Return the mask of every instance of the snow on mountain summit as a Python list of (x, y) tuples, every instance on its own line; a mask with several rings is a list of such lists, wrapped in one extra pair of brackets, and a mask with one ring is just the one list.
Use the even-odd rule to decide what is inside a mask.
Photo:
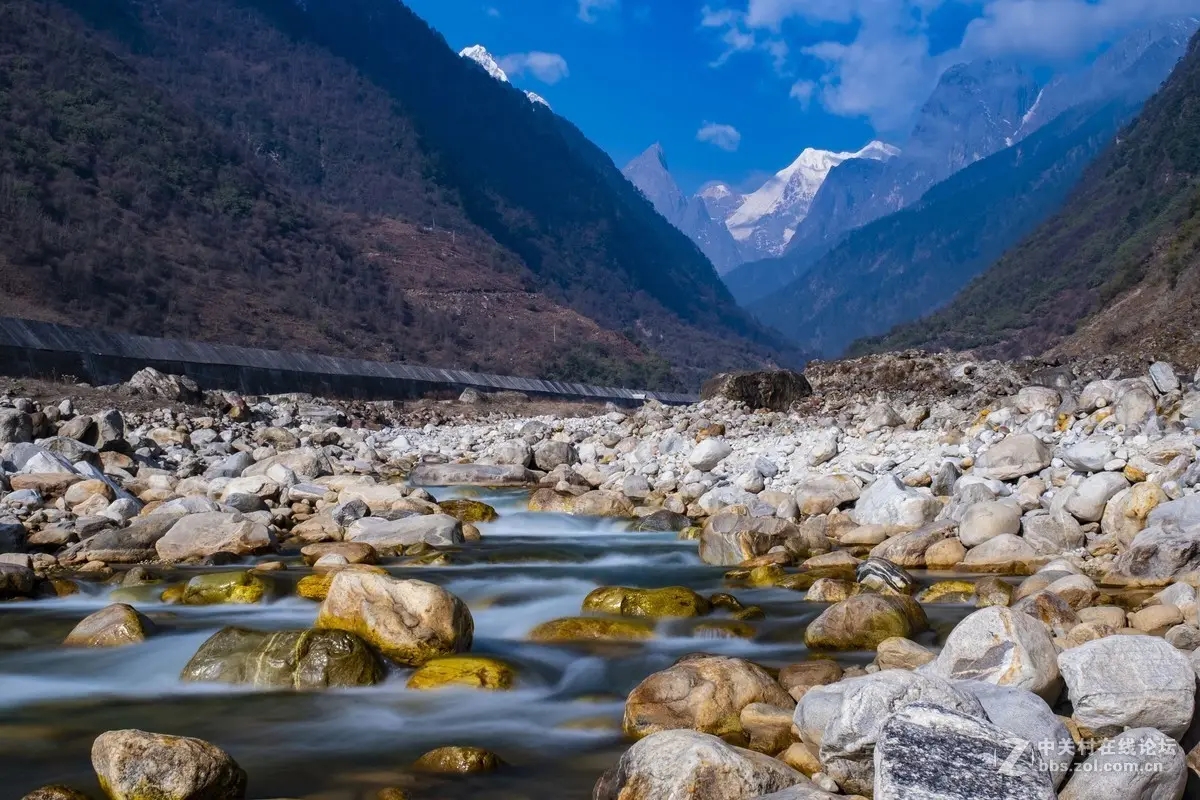
[[(508, 76), (491, 53), (482, 45), (477, 44), (463, 49), (459, 54), (461, 57), (471, 59), (493, 78), (503, 83), (510, 83)], [(530, 102), (550, 108), (550, 104), (541, 96), (531, 91), (523, 90), (523, 92)]]
[(485, 47), (479, 44), (464, 49), (458, 54), (462, 57), (472, 60), (485, 70), (491, 77), (504, 83), (509, 83), (508, 77), (497, 61)]
[(736, 240), (748, 244), (763, 255), (777, 255), (783, 252), (799, 224), (806, 216), (814, 198), (831, 170), (846, 160), (860, 158), (885, 161), (899, 154), (898, 148), (879, 141), (872, 141), (857, 152), (835, 152), (810, 148), (805, 149), (796, 160), (770, 178), (757, 190), (747, 195), (726, 220), (726, 224)]

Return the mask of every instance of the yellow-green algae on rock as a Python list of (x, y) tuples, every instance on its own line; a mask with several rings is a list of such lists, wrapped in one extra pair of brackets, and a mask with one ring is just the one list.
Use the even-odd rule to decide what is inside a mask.
[(610, 586), (593, 590), (583, 602), (581, 611), (631, 617), (692, 617), (705, 615), (712, 609), (706, 599), (687, 587), (676, 586), (654, 589), (645, 589)]
[(651, 639), (654, 634), (654, 624), (646, 620), (630, 618), (615, 619), (599, 617), (571, 617), (548, 621), (539, 625), (530, 632), (529, 637), (532, 641), (551, 642), (597, 641), (630, 641)]
[(261, 602), (271, 587), (268, 580), (249, 571), (233, 571), (198, 575), (192, 578), (184, 586), (179, 602), (186, 605), (243, 604), (251, 604)]
[(449, 746), (435, 749), (424, 754), (414, 763), (413, 768), (419, 771), (443, 774), (464, 774), (494, 771), (504, 765), (503, 761), (492, 752), (476, 747)]
[(435, 689), (450, 686), (461, 686), (492, 690), (510, 690), (515, 682), (515, 671), (511, 666), (501, 660), (480, 656), (458, 655), (432, 659), (417, 669), (410, 677), (407, 683), (407, 688), (421, 690)]
[(454, 517), (464, 523), (492, 522), (500, 517), (493, 507), (480, 501), (465, 498), (440, 501), (438, 505), (444, 513)]

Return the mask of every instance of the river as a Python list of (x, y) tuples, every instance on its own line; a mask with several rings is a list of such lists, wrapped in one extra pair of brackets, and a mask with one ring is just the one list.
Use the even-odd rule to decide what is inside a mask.
[[(142, 644), (123, 648), (83, 650), (59, 646), (77, 621), (108, 604), (108, 585), (81, 583), (81, 592), (68, 598), (0, 604), (0, 771), (5, 797), (16, 797), (46, 783), (67, 783), (100, 795), (88, 757), (93, 739), (106, 730), (132, 728), (203, 738), (227, 750), (249, 774), (249, 797), (312, 800), (372, 800), (379, 788), (398, 785), (420, 798), (511, 800), (522, 798), (588, 799), (597, 776), (614, 763), (625, 745), (619, 732), (624, 696), (642, 679), (688, 653), (700, 651), (741, 656), (775, 668), (810, 657), (803, 644), (804, 626), (824, 608), (787, 589), (738, 589), (723, 582), (724, 568), (702, 564), (694, 541), (678, 541), (673, 533), (629, 532), (627, 522), (523, 511), (527, 495), (519, 492), (469, 493), (496, 506), (501, 518), (479, 526), (485, 540), (464, 546), (446, 567), (388, 567), (391, 574), (436, 582), (461, 597), (470, 606), (476, 626), (473, 652), (500, 657), (518, 668), (518, 686), (506, 692), (460, 690), (416, 691), (405, 688), (407, 670), (394, 669), (385, 682), (373, 688), (309, 693), (252, 690), (180, 682), (179, 674), (200, 644), (225, 625), (278, 630), (311, 627), (318, 604), (292, 596), (259, 605), (191, 607), (154, 603), (137, 606), (158, 624), (160, 632)], [(588, 591), (606, 585), (653, 587), (685, 584), (704, 595), (724, 590), (765, 609), (765, 619), (753, 623), (754, 639), (718, 638), (693, 628), (712, 619), (663, 621), (655, 639), (646, 643), (580, 647), (526, 642), (530, 629), (553, 618), (577, 615)], [(500, 755), (511, 767), (493, 774), (451, 779), (413, 776), (406, 767), (422, 752), (447, 744), (484, 746)], [(974, 608), (964, 605), (927, 606), (934, 631), (921, 641), (931, 643)], [(298, 555), (291, 555), (287, 572), (271, 576), (284, 586), (309, 573)], [(844, 663), (868, 663), (871, 653), (840, 654)], [(921, 584), (945, 577), (914, 573)], [(181, 577), (212, 569), (175, 570)], [(461, 494), (442, 489), (439, 500)]]

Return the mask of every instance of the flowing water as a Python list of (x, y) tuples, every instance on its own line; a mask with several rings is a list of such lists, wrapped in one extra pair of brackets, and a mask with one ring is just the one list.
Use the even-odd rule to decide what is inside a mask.
[[(192, 607), (156, 604), (138, 606), (160, 626), (158, 635), (135, 647), (85, 650), (60, 648), (61, 641), (81, 618), (107, 604), (108, 585), (85, 584), (80, 594), (62, 599), (0, 604), (0, 784), (4, 797), (17, 797), (40, 785), (59, 781), (98, 792), (88, 758), (93, 738), (108, 729), (133, 728), (203, 738), (227, 750), (250, 775), (250, 797), (316, 800), (372, 800), (380, 787), (400, 786), (419, 798), (563, 798), (588, 798), (597, 776), (616, 761), (624, 746), (619, 730), (624, 697), (639, 681), (685, 654), (700, 651), (740, 656), (774, 667), (808, 658), (803, 642), (804, 626), (824, 608), (784, 589), (736, 589), (723, 583), (724, 568), (702, 564), (694, 541), (677, 541), (674, 534), (629, 532), (626, 522), (524, 512), (524, 493), (471, 494), (496, 506), (501, 519), (480, 526), (485, 541), (464, 547), (448, 567), (388, 567), (391, 574), (439, 583), (462, 598), (471, 608), (475, 624), (474, 652), (499, 657), (518, 667), (518, 683), (513, 691), (491, 692), (450, 689), (422, 693), (405, 688), (406, 670), (394, 670), (385, 682), (373, 688), (307, 693), (254, 690), (180, 682), (178, 675), (198, 647), (219, 628), (233, 624), (264, 630), (310, 628), (318, 605), (295, 596), (259, 605)], [(531, 628), (553, 618), (577, 615), (588, 591), (603, 585), (654, 587), (684, 584), (703, 594), (731, 590), (743, 603), (762, 606), (767, 618), (754, 623), (754, 639), (713, 638), (693, 630), (698, 621), (661, 622), (656, 639), (645, 643), (578, 646), (536, 644), (524, 640)], [(441, 779), (413, 776), (405, 768), (424, 751), (450, 743), (492, 749), (512, 766), (500, 772), (467, 778)], [(937, 636), (973, 609), (947, 605), (927, 608)], [(297, 557), (276, 578), (292, 582), (308, 572)], [(845, 663), (866, 663), (871, 654), (844, 654)]]

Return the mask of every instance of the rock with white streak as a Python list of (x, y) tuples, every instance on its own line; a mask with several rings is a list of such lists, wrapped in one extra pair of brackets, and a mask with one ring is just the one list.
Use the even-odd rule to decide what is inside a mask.
[(1050, 703), (1056, 700), (1062, 687), (1054, 645), (1045, 627), (1036, 619), (1009, 608), (993, 606), (976, 611), (961, 621), (948, 636), (937, 659), (921, 670), (949, 679), (975, 680), (1032, 691)]
[(889, 718), (882, 727), (874, 752), (875, 770), (875, 796), (890, 800), (1056, 800), (1051, 774), (1032, 743), (983, 719), (926, 703), (916, 703), (903, 708)]

